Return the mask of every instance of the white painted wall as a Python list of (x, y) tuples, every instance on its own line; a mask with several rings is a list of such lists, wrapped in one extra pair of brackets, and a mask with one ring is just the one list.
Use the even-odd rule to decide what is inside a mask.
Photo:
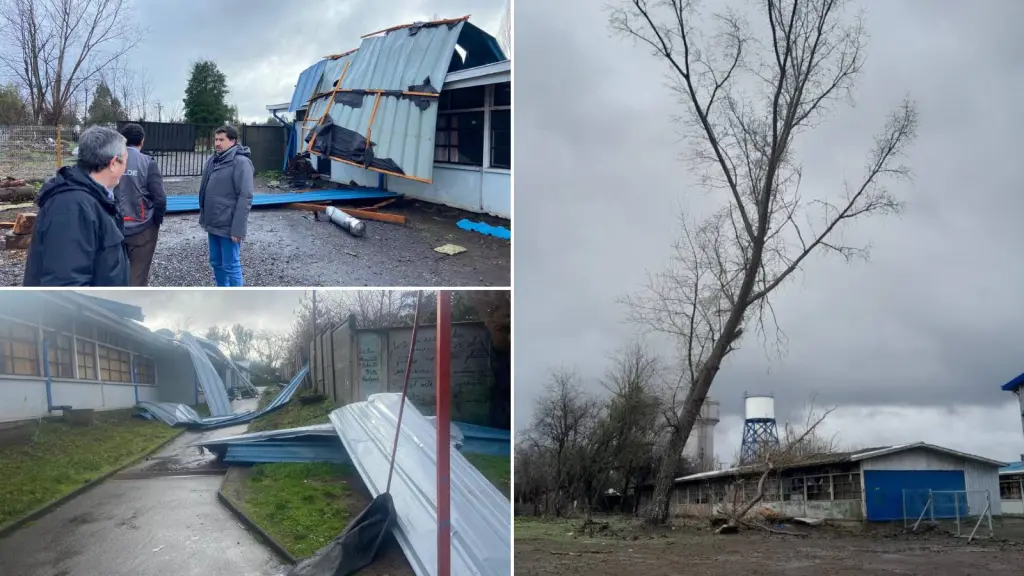
[(1002, 509), (1002, 515), (1007, 515), (1024, 516), (1024, 501), (1016, 500), (1018, 501), (1004, 501), (1001, 503)]
[[(130, 384), (101, 383), (97, 382), (53, 379), (51, 389), (53, 405), (68, 405), (76, 408), (102, 410), (109, 410), (130, 408), (135, 404), (134, 387)], [(36, 418), (47, 414), (45, 378), (4, 376), (0, 380), (0, 422), (8, 422)], [(154, 401), (158, 399), (157, 387), (139, 385), (139, 399)]]
[(412, 198), (461, 209), (476, 213), (484, 213), (507, 219), (511, 218), (511, 172), (507, 170), (445, 164), (435, 164), (433, 174), (433, 183), (427, 184), (392, 176), (387, 177), (386, 186), (389, 191), (400, 193)]

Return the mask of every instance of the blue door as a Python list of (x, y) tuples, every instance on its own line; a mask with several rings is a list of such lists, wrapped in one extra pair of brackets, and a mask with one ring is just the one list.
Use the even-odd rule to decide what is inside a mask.
[[(865, 470), (864, 477), (867, 521), (885, 521), (902, 520), (905, 516), (916, 519), (922, 512), (927, 502), (927, 491), (950, 491), (965, 490), (964, 471), (909, 471)], [(934, 508), (936, 517), (953, 515), (952, 511), (946, 510), (946, 501), (952, 501), (953, 495), (941, 495), (942, 500), (936, 502)], [(904, 502), (904, 490), (914, 491), (918, 494), (924, 494), (924, 498), (910, 497)], [(962, 502), (961, 514), (966, 513), (966, 500), (962, 494), (956, 498)]]

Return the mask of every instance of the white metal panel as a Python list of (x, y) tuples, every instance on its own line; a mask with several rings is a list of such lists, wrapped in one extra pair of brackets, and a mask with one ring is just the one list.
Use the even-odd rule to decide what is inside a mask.
[(862, 469), (867, 470), (964, 470), (964, 461), (947, 455), (922, 449), (915, 449), (862, 460)]
[[(484, 213), (506, 219), (511, 219), (512, 213), (511, 172), (497, 172), (486, 170), (482, 174), (481, 207)], [(435, 167), (435, 176), (438, 171)]]
[(432, 183), (428, 184), (397, 178), (388, 178), (387, 189), (413, 198), (478, 213), (482, 210), (480, 199), (482, 173), (480, 168), (436, 165)]
[(774, 398), (769, 396), (750, 396), (745, 399), (745, 414), (746, 419), (775, 419)]
[[(450, 463), (451, 495), (451, 574), (457, 576), (505, 576), (510, 574), (511, 550), (511, 504), (459, 451), (452, 451)], [(407, 400), (405, 406), (391, 491), (397, 516), (394, 533), (416, 576), (430, 576), (436, 573), (437, 560), (436, 529), (437, 524), (436, 481), (436, 428)], [(349, 404), (332, 412), (330, 418), (354, 465), (370, 492), (375, 496), (384, 491), (402, 394), (376, 394), (367, 401)]]
[[(972, 461), (964, 461), (965, 486), (968, 491), (968, 505), (973, 515), (982, 514), (986, 505), (986, 500), (991, 501), (991, 515), (996, 516), (1001, 515), (1001, 500), (1000, 496), (998, 467), (980, 462)], [(988, 491), (988, 498), (984, 495), (979, 491)]]

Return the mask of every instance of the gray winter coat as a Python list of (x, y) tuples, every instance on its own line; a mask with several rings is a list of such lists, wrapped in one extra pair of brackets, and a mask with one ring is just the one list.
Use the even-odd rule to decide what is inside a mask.
[(131, 236), (140, 232), (153, 225), (161, 226), (166, 209), (166, 200), (161, 173), (155, 160), (133, 147), (128, 147), (126, 170), (119, 183), (113, 191), (124, 220), (124, 236)]
[(247, 218), (252, 205), (254, 168), (249, 157), (251, 150), (247, 147), (237, 145), (223, 152), (215, 154), (205, 164), (199, 195), (200, 210), (199, 223), (207, 232), (218, 236), (243, 238), (246, 236)]

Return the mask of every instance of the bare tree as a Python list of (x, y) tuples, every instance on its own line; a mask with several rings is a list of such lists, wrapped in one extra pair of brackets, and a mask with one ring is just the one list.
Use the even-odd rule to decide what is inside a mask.
[(189, 316), (183, 316), (185, 317), (180, 317), (174, 322), (173, 329), (175, 333), (188, 332), (192, 331), (193, 325), (193, 319)]
[(512, 6), (511, 1), (508, 1), (499, 24), (498, 42), (505, 54), (511, 59), (513, 52), (513, 25)]
[[(745, 519), (754, 507), (763, 501), (769, 492), (770, 479), (773, 479), (771, 491), (776, 497), (780, 496), (780, 477), (783, 472), (816, 456), (824, 456), (836, 452), (836, 445), (834, 439), (827, 439), (817, 434), (817, 429), (835, 409), (828, 408), (819, 413), (812, 406), (808, 411), (806, 423), (800, 428), (787, 425), (786, 432), (777, 449), (765, 452), (755, 466), (760, 473), (752, 495), (748, 498), (749, 491), (745, 490), (745, 482), (741, 481), (733, 484), (728, 491), (727, 502), (731, 504), (724, 510), (728, 520), (725, 531), (731, 531), (741, 524), (750, 525)], [(763, 526), (766, 530), (773, 531)]]
[(268, 329), (260, 329), (255, 332), (252, 347), (258, 362), (267, 366), (274, 367), (279, 367), (286, 357), (287, 342), (284, 336), (280, 333), (276, 331)]
[(35, 120), (47, 123), (60, 123), (68, 105), (88, 82), (116, 63), (139, 42), (143, 33), (133, 26), (130, 11), (131, 3), (125, 0), (0, 0), (0, 46), (0, 67), (21, 83), (28, 93), (31, 111)]
[(183, 123), (182, 106), (179, 101), (174, 101), (170, 104), (166, 105), (166, 111), (161, 114), (167, 119), (161, 121), (171, 123)]
[[(860, 182), (846, 184), (840, 198), (805, 199), (800, 194), (801, 166), (792, 151), (795, 138), (821, 122), (832, 107), (849, 97), (864, 60), (865, 31), (859, 17), (848, 24), (844, 19), (845, 0), (767, 0), (760, 6), (759, 27), (751, 26), (734, 11), (714, 15), (720, 29), (703, 35), (693, 3), (686, 0), (625, 0), (610, 16), (613, 29), (648, 46), (654, 55), (665, 62), (686, 111), (684, 124), (694, 145), (693, 164), (708, 188), (723, 191), (726, 202), (706, 219), (686, 222), (672, 262), (665, 272), (650, 277), (646, 291), (627, 300), (633, 319), (648, 328), (678, 338), (686, 374), (680, 385), (686, 392), (679, 410), (679, 423), (670, 437), (669, 453), (684, 446), (725, 357), (736, 348), (746, 325), (753, 321), (763, 338), (772, 324), (780, 345), (782, 337), (768, 296), (817, 250), (832, 251), (848, 259), (868, 256), (865, 248), (840, 244), (837, 232), (854, 219), (899, 212), (903, 204), (882, 186), (884, 178), (909, 178), (910, 169), (898, 163), (916, 134), (917, 110), (909, 98), (896, 108), (870, 150)], [(672, 473), (666, 462), (658, 475), (650, 520), (665, 521)]]

